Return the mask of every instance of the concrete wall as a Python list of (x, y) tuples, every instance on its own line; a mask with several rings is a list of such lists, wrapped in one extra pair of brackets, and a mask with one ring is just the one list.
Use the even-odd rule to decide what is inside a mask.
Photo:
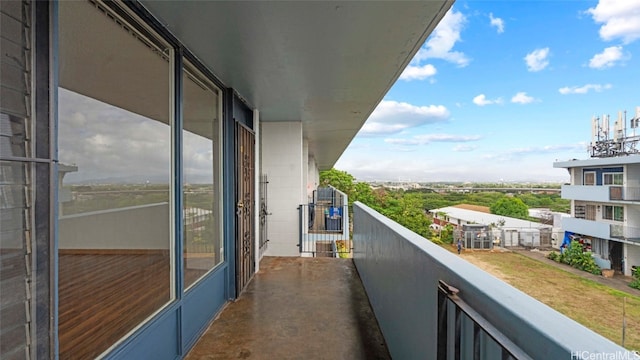
[[(302, 157), (303, 161), (303, 180), (302, 185), (308, 185), (309, 177), (309, 164), (308, 160), (309, 156), (308, 141), (307, 139), (303, 139), (303, 153)], [(303, 192), (303, 198), (309, 199), (311, 194), (309, 191), (308, 186), (303, 186), (302, 190)], [(308, 200), (304, 202), (309, 202)]]
[(262, 122), (262, 172), (267, 174), (269, 180), (268, 193), (270, 217), (268, 215), (268, 236), (269, 242), (268, 249), (265, 255), (274, 256), (299, 256), (298, 244), (299, 240), (299, 217), (298, 206), (307, 202), (304, 181), (304, 165), (308, 161), (303, 156), (303, 149), (302, 126), (301, 122)]
[(458, 296), (533, 359), (568, 359), (577, 351), (613, 353), (624, 349), (464, 260), (359, 203), (354, 206), (354, 261), (387, 344), (392, 357), (396, 359), (435, 359), (437, 352), (438, 287), (439, 279), (460, 290)]
[(640, 164), (629, 164), (625, 166), (625, 186), (633, 188), (640, 188)]
[(610, 190), (610, 186), (596, 186), (574, 185), (562, 185), (561, 189), (563, 198), (584, 201), (609, 202), (610, 197), (609, 194)]
[(314, 190), (318, 189), (319, 181), (319, 170), (315, 159), (310, 153), (308, 158), (307, 173), (307, 183), (306, 181), (307, 195), (312, 196)]
[(579, 219), (574, 217), (562, 218), (562, 226), (563, 230), (585, 235), (606, 239), (610, 239), (610, 223), (603, 221), (592, 221), (583, 219)]
[(169, 235), (170, 229), (169, 204), (165, 203), (155, 204), (64, 216), (59, 219), (59, 249), (100, 249), (104, 250), (143, 249), (148, 250), (169, 249), (170, 239)]
[(570, 168), (569, 170), (571, 181), (571, 185), (583, 185), (582, 170), (582, 168)]
[(636, 266), (640, 268), (640, 244), (636, 245), (632, 244), (624, 244), (625, 254), (625, 275), (632, 276), (631, 269), (632, 266)]

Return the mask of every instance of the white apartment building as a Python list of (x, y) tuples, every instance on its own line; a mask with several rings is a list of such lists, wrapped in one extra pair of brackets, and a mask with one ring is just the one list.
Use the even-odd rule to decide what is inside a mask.
[(631, 276), (632, 266), (640, 266), (640, 154), (606, 157), (554, 162), (554, 168), (566, 168), (570, 174), (570, 184), (562, 186), (562, 197), (571, 200), (571, 217), (562, 218), (562, 227), (564, 231), (572, 233), (590, 243), (597, 262), (602, 268), (610, 268)]

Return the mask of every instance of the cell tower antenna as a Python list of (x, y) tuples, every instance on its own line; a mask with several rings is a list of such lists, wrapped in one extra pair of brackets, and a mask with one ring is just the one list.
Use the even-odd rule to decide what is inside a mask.
[(636, 129), (638, 126), (640, 122), (640, 106), (636, 107), (635, 117), (632, 118), (631, 121), (632, 126), (633, 130), (633, 135), (635, 138), (636, 134)]
[(595, 146), (599, 136), (599, 119), (595, 116), (593, 116), (592, 119), (592, 134), (591, 145), (594, 146)]
[(625, 123), (623, 119), (622, 111), (618, 111), (618, 117), (614, 124), (613, 138), (614, 142), (622, 141), (624, 137), (624, 125)]

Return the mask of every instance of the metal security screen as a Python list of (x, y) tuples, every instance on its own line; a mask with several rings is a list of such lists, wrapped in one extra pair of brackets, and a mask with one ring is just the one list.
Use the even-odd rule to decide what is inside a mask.
[(254, 148), (255, 144), (253, 132), (238, 122), (236, 124), (236, 279), (236, 290), (238, 295), (249, 281), (255, 269), (254, 256), (254, 246), (255, 236), (253, 223), (254, 215)]
[(259, 224), (260, 228), (259, 249), (260, 257), (264, 254), (267, 249), (268, 243), (268, 227), (267, 216), (270, 215), (268, 211), (268, 178), (266, 174), (261, 174), (260, 179), (260, 210), (259, 217), (260, 221)]

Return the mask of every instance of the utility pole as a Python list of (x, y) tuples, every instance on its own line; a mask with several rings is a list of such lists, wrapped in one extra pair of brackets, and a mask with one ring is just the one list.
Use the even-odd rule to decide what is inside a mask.
[(626, 346), (625, 345), (625, 339), (626, 321), (626, 297), (624, 297), (623, 300), (623, 310), (622, 329), (622, 347)]

